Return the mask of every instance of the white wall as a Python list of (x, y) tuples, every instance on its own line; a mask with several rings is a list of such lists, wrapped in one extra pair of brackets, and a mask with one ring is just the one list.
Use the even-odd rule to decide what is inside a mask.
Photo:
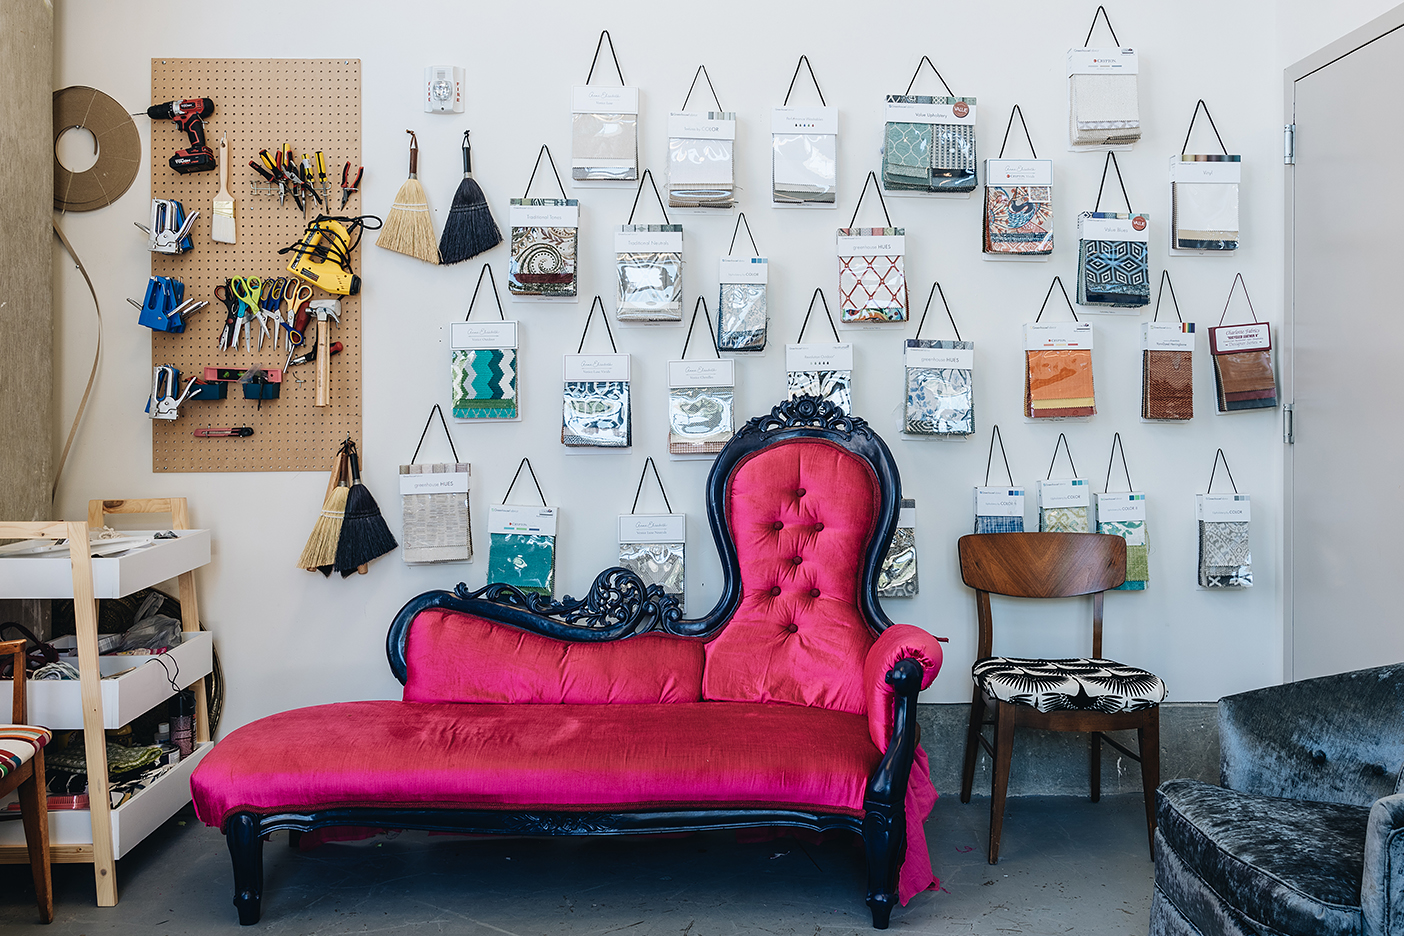
[[(1185, 426), (1139, 422), (1139, 316), (1094, 316), (1099, 415), (1083, 423), (1031, 425), (1021, 417), (1021, 335), (1055, 272), (1073, 289), (1076, 212), (1092, 207), (1102, 159), (1066, 151), (1065, 49), (1081, 43), (1092, 6), (1017, 1), (979, 11), (905, 3), (901, 13), (825, 2), (806, 7), (718, 1), (705, 15), (683, 5), (602, 6), (546, 0), (523, 19), (515, 3), (397, 7), (355, 2), (326, 8), (301, 27), (283, 4), (181, 5), (84, 1), (59, 4), (55, 85), (92, 84), (137, 112), (149, 104), (150, 57), (361, 57), (366, 210), (384, 215), (405, 173), (405, 126), (420, 133), (420, 172), (440, 226), (459, 178), (457, 139), (472, 128), (476, 174), (503, 224), (508, 198), (520, 195), (541, 142), (569, 165), (569, 87), (583, 81), (599, 29), (611, 28), (628, 81), (642, 89), (642, 164), (662, 169), (667, 111), (679, 106), (697, 63), (706, 63), (725, 107), (739, 113), (738, 173), (744, 209), (771, 266), (772, 346), (763, 358), (738, 363), (742, 413), (764, 411), (783, 394), (783, 354), (816, 284), (834, 296), (833, 228), (847, 223), (865, 173), (878, 166), (883, 94), (901, 92), (922, 53), (930, 54), (958, 94), (979, 96), (981, 157), (995, 156), (1011, 105), (1021, 103), (1040, 154), (1055, 159), (1058, 252), (1049, 264), (983, 263), (979, 253), (980, 201), (889, 199), (894, 223), (907, 228), (912, 302), (919, 304), (939, 277), (965, 336), (977, 342), (977, 439), (966, 444), (901, 440), (895, 428), (902, 389), (901, 342), (916, 330), (856, 332), (856, 409), (886, 435), (919, 508), (920, 598), (887, 603), (889, 614), (950, 637), (946, 671), (926, 697), (933, 702), (966, 700), (975, 631), (973, 596), (958, 580), (954, 541), (970, 527), (970, 487), (981, 481), (991, 423), (1001, 424), (1017, 482), (1043, 477), (1058, 432), (1066, 431), (1083, 476), (1102, 484), (1112, 432), (1121, 431), (1137, 488), (1149, 492), (1153, 574), (1149, 591), (1110, 596), (1105, 652), (1162, 673), (1175, 700), (1202, 700), (1281, 680), (1280, 565), (1281, 448), (1278, 411), (1217, 416), (1204, 329), (1217, 320), (1234, 272), (1244, 273), (1260, 317), (1282, 321), (1281, 67), (1382, 11), (1384, 3), (1354, 2), (1347, 17), (1322, 26), (1305, 2), (1121, 4), (1111, 10), (1120, 39), (1141, 51), (1143, 140), (1120, 160), (1134, 206), (1153, 215), (1152, 275), (1169, 265), (1186, 318), (1201, 323), (1196, 362), (1196, 420)], [(658, 457), (674, 507), (690, 514), (690, 612), (705, 611), (720, 589), (701, 499), (706, 463), (666, 461), (664, 362), (682, 347), (682, 329), (615, 329), (622, 349), (635, 354), (635, 447), (629, 455), (566, 457), (559, 443), (559, 355), (574, 350), (586, 306), (508, 306), (523, 323), (523, 423), (453, 427), (460, 453), (473, 462), (476, 560), (470, 565), (409, 569), (395, 553), (375, 562), (368, 576), (329, 580), (294, 568), (324, 491), (325, 474), (152, 474), (146, 416), (151, 341), (123, 297), (139, 296), (149, 268), (143, 240), (129, 222), (146, 217), (146, 173), (116, 205), (61, 220), (100, 288), (107, 324), (99, 383), (59, 492), (58, 515), (81, 517), (88, 497), (188, 495), (196, 523), (215, 530), (215, 561), (201, 573), (203, 619), (216, 634), (227, 678), (226, 730), (273, 711), (320, 702), (396, 695), (382, 652), (385, 628), (404, 600), (425, 589), (485, 582), (487, 513), (523, 454), (530, 456), (550, 500), (563, 508), (557, 591), (581, 595), (597, 570), (614, 563), (614, 515), (627, 510), (644, 456)], [(408, 460), (430, 405), (448, 400), (446, 324), (462, 315), (482, 260), (437, 269), (369, 245), (358, 261), (365, 284), (364, 477), (398, 530), (397, 465)], [(1166, 257), (1167, 165), (1198, 97), (1207, 99), (1230, 151), (1244, 154), (1243, 247), (1233, 258)], [(767, 125), (802, 51), (812, 59), (829, 102), (841, 108), (840, 205), (836, 212), (770, 210)], [(1195, 587), (1194, 493), (1203, 491), (1217, 446), (1225, 447), (1240, 488), (1254, 495), (1254, 589), (1208, 593)], [(59, 441), (80, 395), (93, 345), (90, 302), (70, 264), (56, 263)], [(626, 219), (633, 190), (582, 189), (582, 296), (609, 295), (611, 228)], [(999, 606), (1006, 628), (996, 652), (1085, 653), (1085, 608), (1067, 608), (1044, 619)], [(715, 305), (715, 259), (726, 247), (733, 219), (685, 217), (688, 309), (700, 291)], [(423, 66), (447, 62), (467, 67), (468, 108), (463, 116), (425, 116), (418, 107)], [(487, 255), (505, 283), (506, 244)], [(446, 459), (447, 447), (436, 438), (426, 455)]]

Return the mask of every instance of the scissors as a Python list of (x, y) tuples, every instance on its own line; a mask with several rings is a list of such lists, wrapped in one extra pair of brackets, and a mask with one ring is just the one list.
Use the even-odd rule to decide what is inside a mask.
[(257, 310), (261, 292), (261, 280), (256, 277), (236, 277), (231, 282), (231, 288), (240, 305), (232, 345), (236, 348), (240, 331), (245, 335), (246, 351), (253, 351), (249, 316)]
[[(261, 352), (263, 341), (272, 331), (275, 348), (278, 334), (277, 324), (279, 319), (274, 311), (280, 306), (279, 298), (283, 282), (282, 278), (268, 278), (261, 281), (260, 289), (256, 314), (260, 326), (259, 349)], [(270, 317), (275, 321), (270, 330), (269, 321)]]
[(226, 279), (225, 284), (215, 287), (214, 292), (215, 298), (226, 306), (227, 313), (223, 329), (221, 333), (218, 346), (220, 350), (225, 350), (233, 346), (237, 319), (237, 311), (240, 305), (239, 301), (233, 291), (232, 280)]
[(312, 288), (304, 283), (299, 283), (296, 289), (292, 289), (293, 281), (290, 277), (284, 291), (284, 298), (289, 301), (289, 308), (287, 314), (287, 322), (282, 326), (288, 330), (288, 338), (294, 345), (301, 345), (303, 341), (303, 329), (297, 327), (297, 319), (300, 312), (305, 312), (312, 295)]

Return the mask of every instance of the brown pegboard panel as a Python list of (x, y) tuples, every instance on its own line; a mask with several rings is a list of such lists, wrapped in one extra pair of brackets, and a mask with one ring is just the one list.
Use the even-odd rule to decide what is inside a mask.
[[(168, 166), (169, 156), (188, 145), (188, 136), (169, 120), (151, 121), (151, 196), (178, 199), (187, 212), (200, 210), (191, 233), (194, 248), (183, 255), (152, 254), (152, 274), (177, 277), (185, 283), (185, 298), (207, 299), (212, 304), (188, 320), (184, 334), (153, 332), (152, 365), (175, 365), (184, 381), (207, 366), (283, 368), (287, 356), (285, 347), (257, 349), (258, 322), (254, 320), (254, 351), (217, 349), (226, 307), (214, 298), (213, 288), (233, 276), (287, 276), (286, 258), (276, 251), (295, 242), (320, 210), (313, 200), (304, 219), (289, 196), (281, 208), (276, 195), (251, 195), (250, 182), (262, 179), (247, 165), (264, 147), (271, 152), (286, 141), (298, 155), (324, 151), (331, 190), (329, 215), (361, 215), (359, 191), (339, 210), (341, 169), (349, 159), (353, 174), (361, 162), (361, 64), (359, 59), (152, 59), (152, 103), (209, 96), (215, 109), (205, 128), (215, 154), (222, 133), (229, 139), (229, 189), (235, 200), (236, 244), (214, 243), (209, 239), (211, 204), (219, 186), (219, 171), (180, 175)], [(236, 385), (225, 401), (186, 401), (178, 421), (153, 420), (153, 472), (326, 470), (332, 454), (348, 435), (360, 440), (362, 348), (360, 296), (342, 297), (341, 325), (332, 323), (331, 339), (346, 347), (330, 361), (330, 407), (315, 407), (315, 363), (296, 366), (285, 376), (279, 400), (245, 401)], [(195, 428), (251, 426), (255, 435), (247, 438), (196, 439)], [(315, 346), (315, 324), (309, 327), (305, 350)], [(362, 250), (358, 247), (352, 262), (359, 274)], [(329, 297), (322, 290), (314, 290), (314, 299)]]

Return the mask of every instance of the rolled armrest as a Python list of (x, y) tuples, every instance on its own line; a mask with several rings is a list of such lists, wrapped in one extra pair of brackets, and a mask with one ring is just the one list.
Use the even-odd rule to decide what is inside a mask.
[(881, 634), (867, 654), (864, 671), (868, 720), (872, 739), (880, 751), (886, 752), (894, 730), (894, 701), (899, 689), (886, 679), (900, 660), (910, 659), (916, 661), (921, 667), (920, 689), (928, 688), (941, 668), (943, 653), (937, 638), (918, 627), (907, 624), (894, 624)]
[(1374, 803), (1369, 818), (1366, 837), (1361, 899), (1365, 936), (1383, 936), (1404, 932), (1404, 793), (1382, 797)]

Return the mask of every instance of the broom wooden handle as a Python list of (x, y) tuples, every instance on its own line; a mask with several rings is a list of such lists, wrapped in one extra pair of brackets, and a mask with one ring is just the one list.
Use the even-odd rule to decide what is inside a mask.
[(324, 503), (330, 497), (333, 490), (337, 487), (346, 471), (346, 457), (344, 451), (339, 450), (333, 462), (326, 492), (324, 496)]
[(329, 338), (330, 324), (325, 317), (319, 317), (317, 324), (316, 353), (316, 390), (315, 405), (319, 407), (329, 406), (329, 365), (330, 361)]

